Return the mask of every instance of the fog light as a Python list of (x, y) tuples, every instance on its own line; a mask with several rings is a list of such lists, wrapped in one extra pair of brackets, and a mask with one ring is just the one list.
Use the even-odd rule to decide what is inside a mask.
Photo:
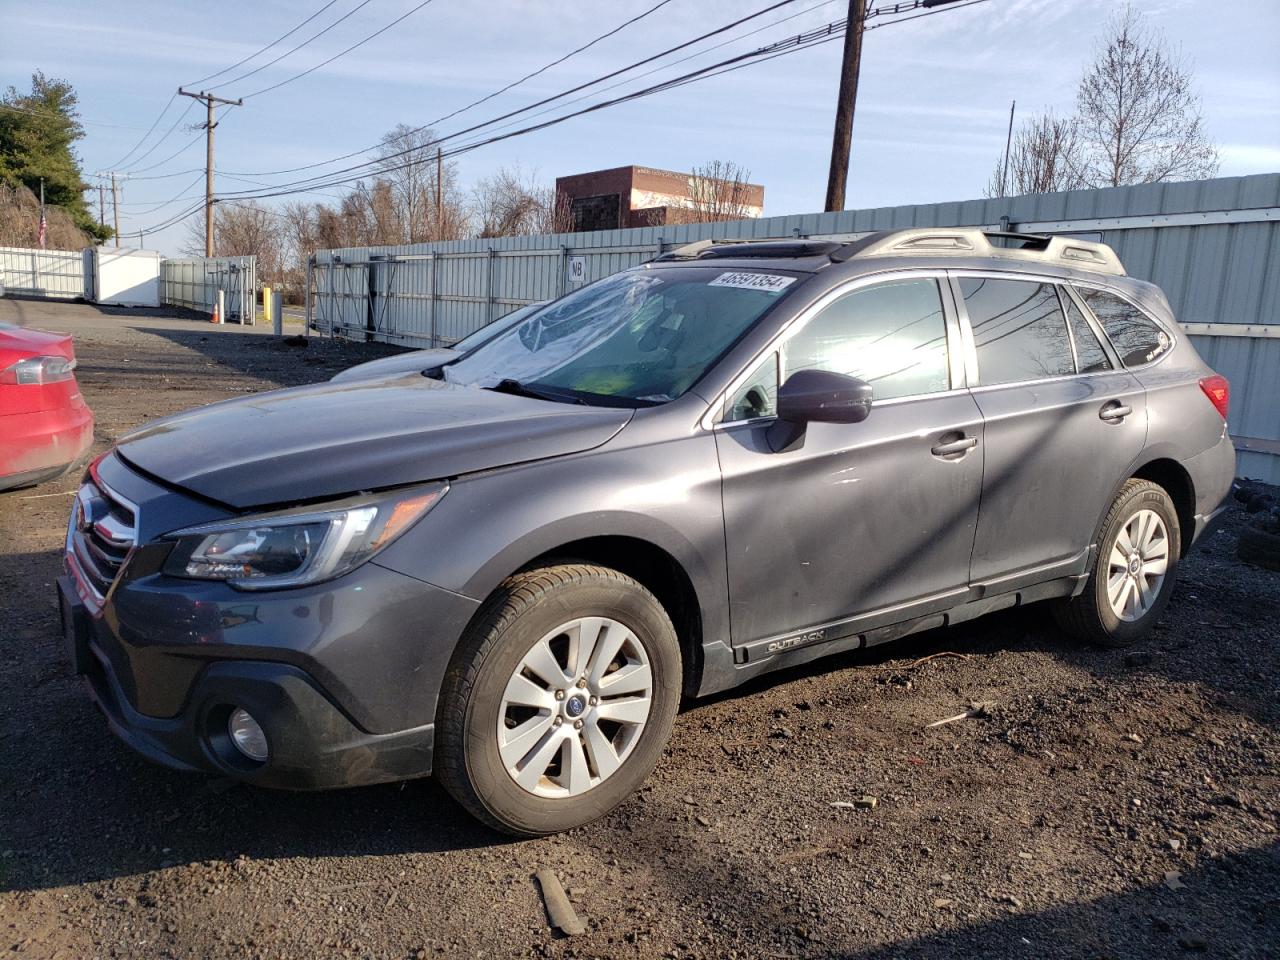
[(252, 760), (263, 762), (267, 760), (269, 751), (265, 733), (259, 723), (244, 709), (236, 708), (230, 715), (228, 721), (228, 731), (233, 742), (239, 751)]

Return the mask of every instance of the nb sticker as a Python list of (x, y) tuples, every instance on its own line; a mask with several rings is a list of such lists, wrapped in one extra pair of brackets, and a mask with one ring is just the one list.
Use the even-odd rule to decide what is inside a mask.
[(768, 293), (778, 293), (793, 283), (797, 278), (772, 274), (748, 272), (728, 272), (720, 274), (715, 280), (710, 282), (708, 286), (731, 287), (758, 290)]

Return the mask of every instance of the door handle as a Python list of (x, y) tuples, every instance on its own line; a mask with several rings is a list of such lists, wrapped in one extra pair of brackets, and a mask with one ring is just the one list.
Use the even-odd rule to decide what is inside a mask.
[(953, 456), (957, 454), (962, 454), (978, 445), (979, 441), (977, 437), (962, 437), (955, 440), (938, 444), (931, 448), (931, 452), (934, 456), (941, 457)]
[(1133, 412), (1131, 407), (1117, 401), (1113, 401), (1104, 405), (1099, 412), (1099, 418), (1105, 421), (1112, 422), (1117, 422), (1122, 421)]

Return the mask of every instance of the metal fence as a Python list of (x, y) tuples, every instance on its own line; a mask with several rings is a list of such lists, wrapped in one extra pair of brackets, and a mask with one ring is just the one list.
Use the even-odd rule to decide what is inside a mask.
[(223, 290), (227, 316), (223, 319), (252, 324), (256, 317), (256, 299), (257, 293), (256, 256), (168, 259), (161, 262), (161, 302), (166, 305), (179, 306), (206, 312), (212, 311), (219, 289)]
[(92, 250), (68, 251), (0, 247), (0, 287), (9, 294), (54, 299), (91, 299), (93, 295)]
[(1056, 234), (1078, 234), (1110, 244), (1120, 256), (1129, 274), (1161, 285), (1204, 358), (1232, 381), (1231, 426), (1240, 455), (1240, 474), (1280, 483), (1280, 173), (1255, 176), (769, 218), (741, 221), (426, 244), (324, 250), (316, 253), (307, 286), (309, 319), (320, 332), (419, 346), (448, 345), (521, 305), (558, 296), (581, 285), (645, 261), (674, 246), (703, 239), (848, 236), (916, 226), (970, 226)]

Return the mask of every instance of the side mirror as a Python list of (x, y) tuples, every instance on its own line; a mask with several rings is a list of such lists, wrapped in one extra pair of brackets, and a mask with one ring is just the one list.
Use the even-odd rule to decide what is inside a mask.
[(777, 416), (780, 421), (795, 425), (802, 425), (810, 422), (857, 423), (866, 419), (872, 407), (873, 389), (869, 383), (857, 378), (829, 371), (814, 369), (796, 371), (778, 390), (776, 405)]

